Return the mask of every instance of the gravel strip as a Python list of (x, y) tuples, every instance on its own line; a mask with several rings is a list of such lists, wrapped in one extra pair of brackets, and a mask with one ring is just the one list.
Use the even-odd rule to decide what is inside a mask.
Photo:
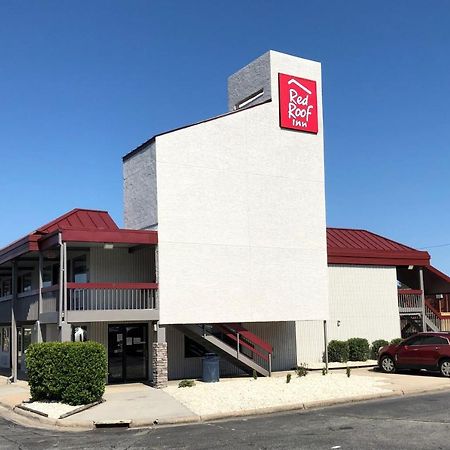
[(330, 373), (324, 376), (318, 373), (309, 374), (305, 377), (298, 377), (293, 372), (290, 384), (286, 383), (286, 377), (258, 378), (259, 379), (247, 378), (225, 379), (217, 383), (204, 383), (196, 380), (196, 386), (189, 388), (180, 388), (176, 385), (171, 385), (163, 390), (169, 394), (198, 415), (228, 413), (251, 409), (274, 407), (319, 401), (356, 397), (364, 395), (387, 393), (393, 390), (386, 388), (386, 382), (382, 378), (359, 376), (348, 377), (344, 374)]
[(49, 418), (53, 418), (57, 419), (62, 415), (72, 411), (81, 407), (83, 405), (73, 406), (57, 402), (43, 402), (35, 401), (37, 402), (25, 403), (23, 405), (25, 407), (48, 415)]

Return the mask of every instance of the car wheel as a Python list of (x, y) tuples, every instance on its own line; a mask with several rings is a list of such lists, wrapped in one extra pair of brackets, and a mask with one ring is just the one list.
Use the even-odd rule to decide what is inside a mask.
[(450, 377), (450, 360), (446, 359), (447, 360), (442, 360), (439, 365), (440, 371), (441, 374), (446, 377)]
[(395, 365), (394, 361), (392, 357), (388, 355), (384, 355), (381, 359), (380, 363), (380, 367), (383, 372), (388, 373), (393, 373), (395, 370)]

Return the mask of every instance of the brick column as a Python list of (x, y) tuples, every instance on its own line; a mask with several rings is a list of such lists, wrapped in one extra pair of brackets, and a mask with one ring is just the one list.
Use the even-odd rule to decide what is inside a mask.
[(168, 369), (167, 346), (167, 342), (154, 342), (152, 345), (152, 364), (153, 382), (153, 386), (157, 388), (163, 388), (167, 386), (168, 382)]

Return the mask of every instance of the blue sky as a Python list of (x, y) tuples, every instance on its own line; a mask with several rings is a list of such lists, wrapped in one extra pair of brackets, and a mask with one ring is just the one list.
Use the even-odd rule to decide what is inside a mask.
[(328, 225), (365, 228), (415, 247), (429, 247), (435, 265), (450, 274), (450, 244), (450, 212), (446, 202), (449, 196), (450, 90), (450, 3), (445, 0), (430, 2), (408, 0), (388, 1), (227, 1), (84, 1), (48, 0), (0, 1), (0, 154), (2, 206), (0, 225), (0, 247), (73, 207), (104, 208), (122, 225), (122, 193), (121, 156), (156, 133), (226, 112), (226, 77), (270, 48), (323, 62), (327, 208)]

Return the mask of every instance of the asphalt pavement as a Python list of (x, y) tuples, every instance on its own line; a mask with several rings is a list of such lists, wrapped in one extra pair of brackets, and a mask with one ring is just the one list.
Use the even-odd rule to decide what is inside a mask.
[(28, 428), (0, 419), (0, 449), (33, 449), (64, 448), (68, 449), (95, 448), (135, 449), (140, 448), (171, 449), (341, 449), (450, 449), (450, 391), (440, 393), (401, 397), (299, 412), (181, 426), (155, 427), (148, 429), (105, 429), (81, 432), (67, 432)]

